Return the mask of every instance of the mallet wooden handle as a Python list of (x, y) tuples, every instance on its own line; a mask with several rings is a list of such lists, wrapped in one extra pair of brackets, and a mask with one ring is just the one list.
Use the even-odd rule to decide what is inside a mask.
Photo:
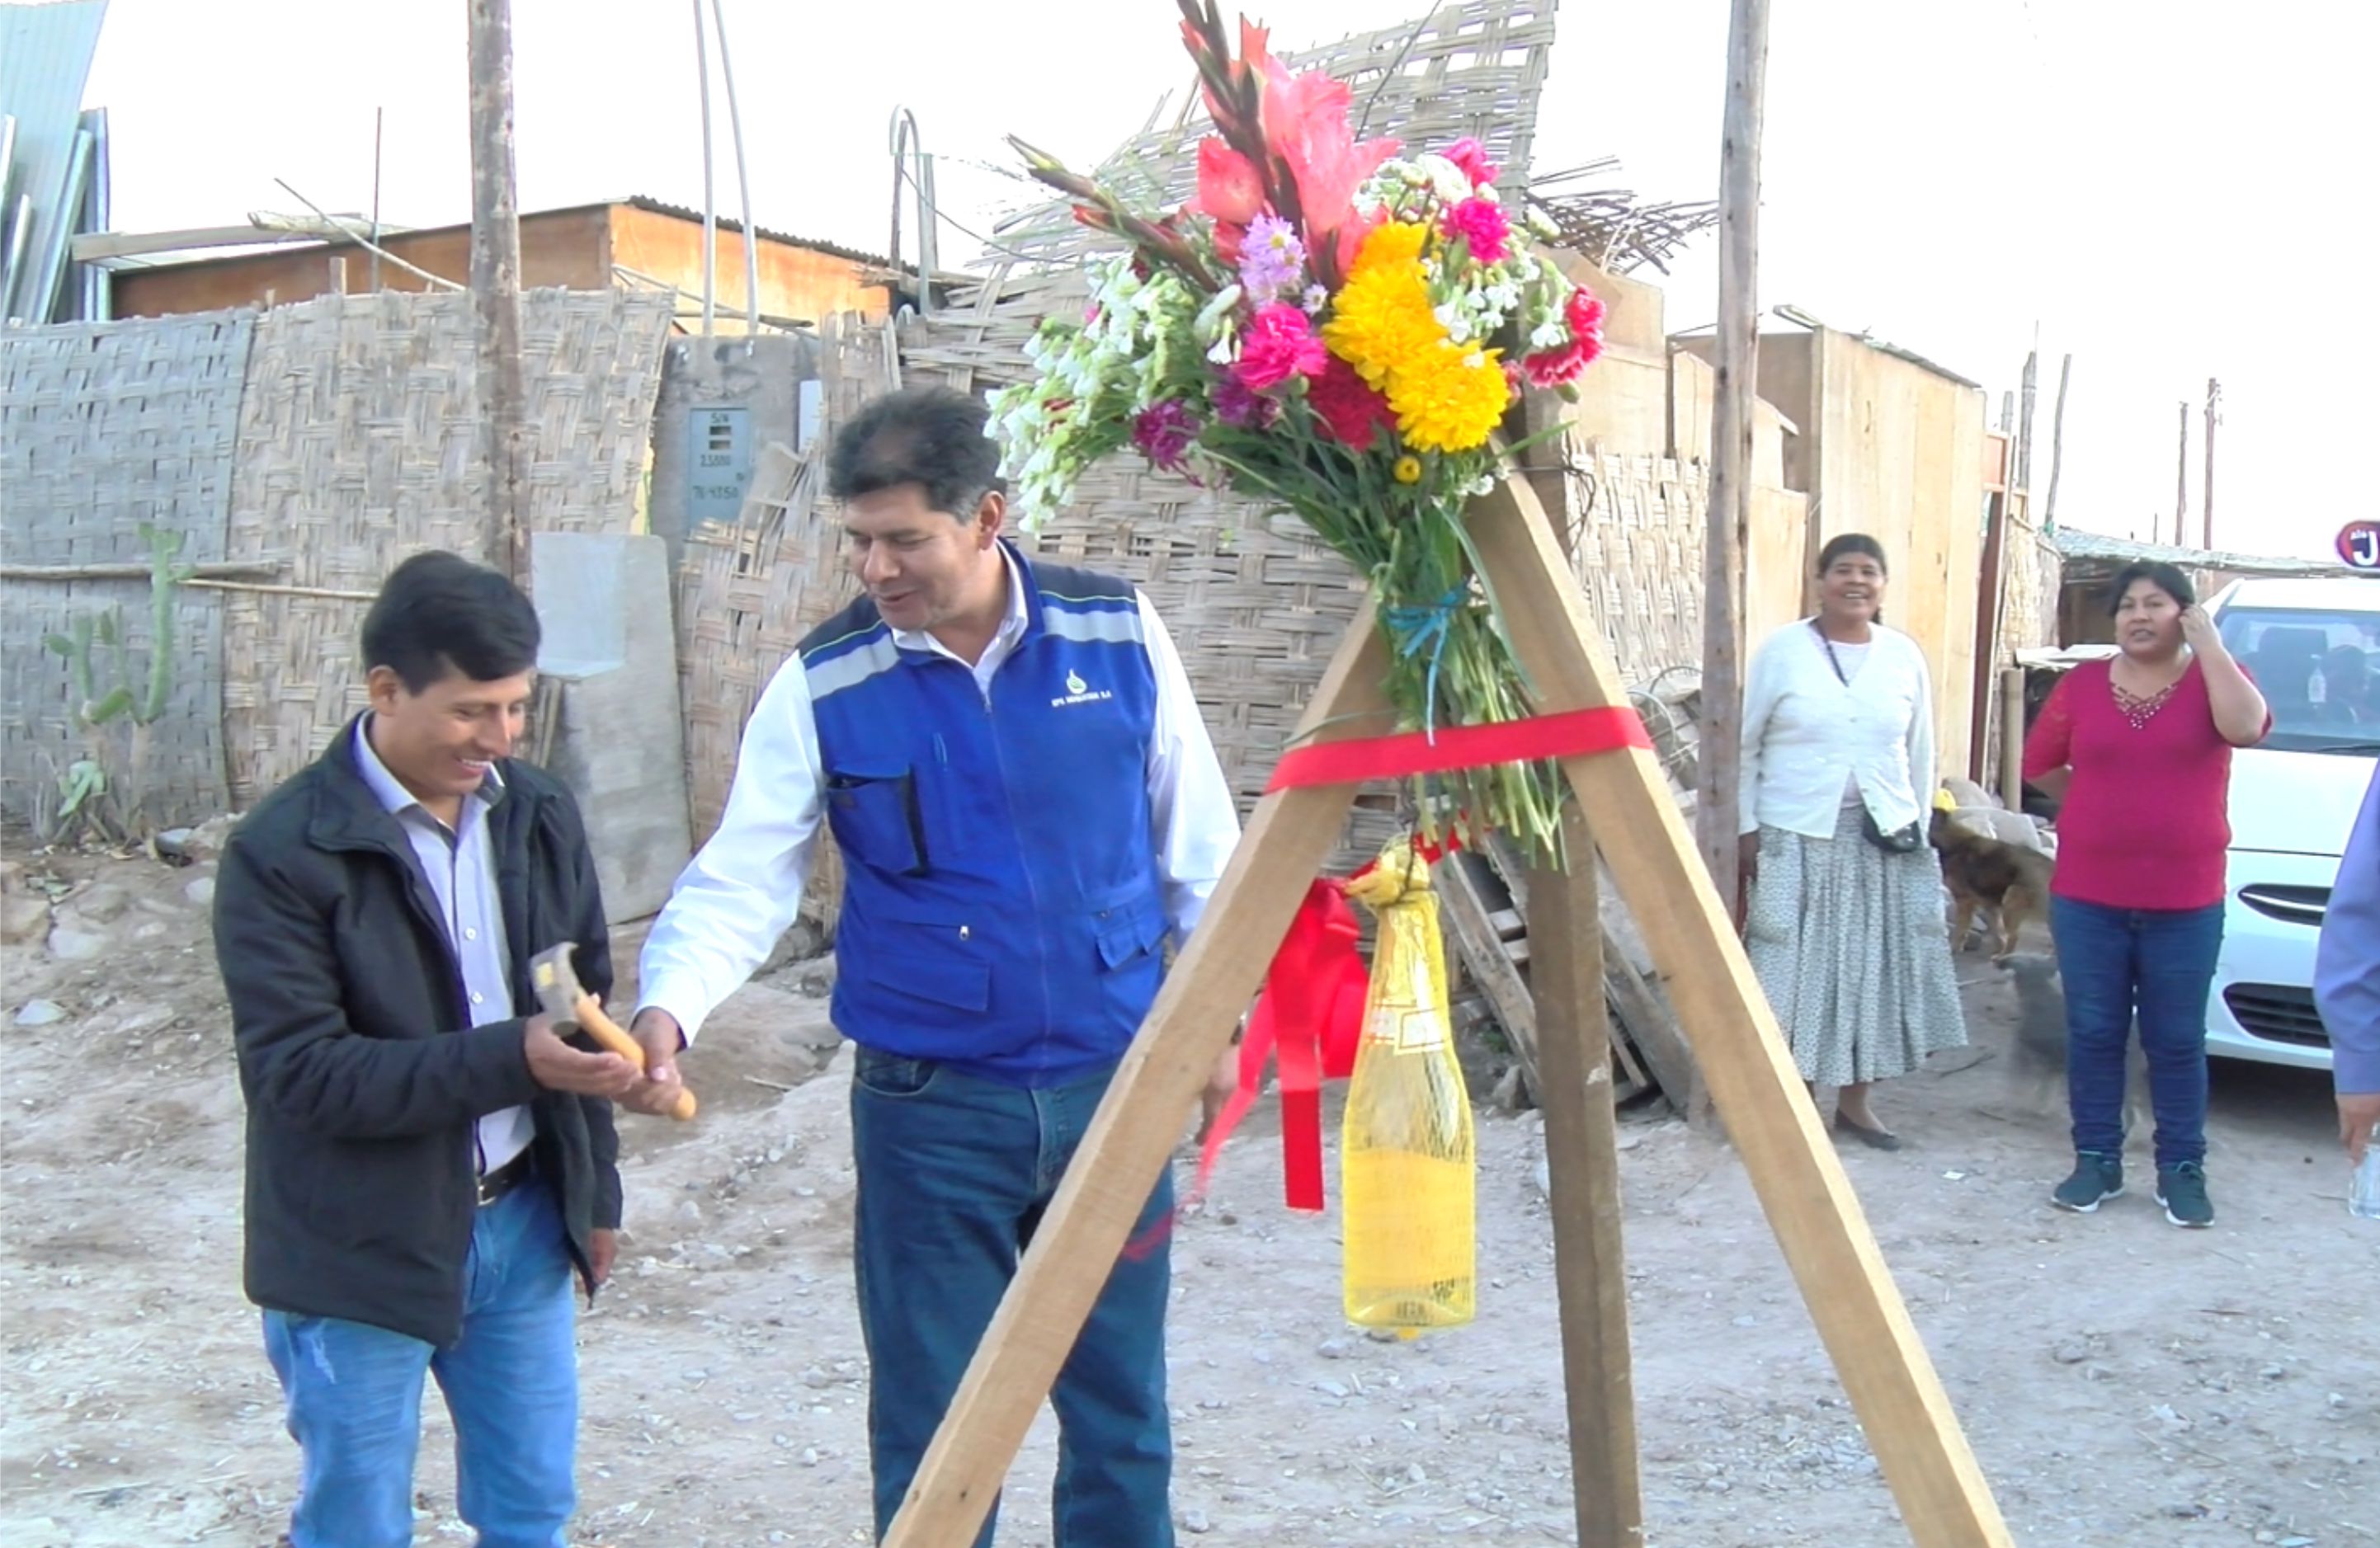
[[(572, 1020), (602, 1047), (632, 1061), (641, 1072), (647, 1066), (645, 1052), (632, 1035), (612, 1020), (591, 995), (581, 993), (572, 1009)], [(697, 1101), (691, 1091), (681, 1089), (668, 1116), (681, 1121), (692, 1119), (697, 1109)]]

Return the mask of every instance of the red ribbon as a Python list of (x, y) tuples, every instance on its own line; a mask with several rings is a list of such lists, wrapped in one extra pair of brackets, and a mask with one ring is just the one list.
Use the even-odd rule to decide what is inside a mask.
[[(1238, 1085), (1214, 1122), (1203, 1146), (1193, 1200), (1204, 1196), (1226, 1139), (1257, 1098), (1268, 1058), (1277, 1061), (1281, 1099), (1286, 1204), (1293, 1210), (1319, 1211), (1325, 1207), (1320, 1092), (1324, 1079), (1345, 1079), (1353, 1070), (1368, 986), (1368, 970), (1356, 946), (1358, 925), (1341, 882), (1316, 879), (1276, 953), (1241, 1044)], [(1488, 725), (1318, 744), (1293, 750), (1279, 761), (1268, 791), (1401, 778), (1472, 767), (1651, 747), (1643, 721), (1631, 707), (1575, 711)], [(1432, 864), (1457, 846), (1451, 838), (1445, 846), (1420, 844), (1421, 858)]]

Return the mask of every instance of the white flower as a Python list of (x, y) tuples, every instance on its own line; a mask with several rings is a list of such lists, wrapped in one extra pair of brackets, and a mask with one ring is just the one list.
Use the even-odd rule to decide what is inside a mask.
[(1226, 316), (1237, 306), (1243, 296), (1243, 287), (1233, 284), (1222, 289), (1198, 312), (1193, 325), (1193, 333), (1202, 345), (1212, 344), (1218, 337)]
[(1560, 321), (1546, 321), (1534, 328), (1528, 335), (1531, 352), (1542, 352), (1560, 347), (1568, 340), (1568, 331)]
[(1430, 187), (1439, 200), (1449, 204), (1456, 204), (1473, 196), (1475, 190), (1469, 175), (1444, 156), (1429, 153), (1418, 158), (1415, 168), (1421, 175), (1419, 181)]
[(1330, 297), (1329, 292), (1321, 285), (1318, 284), (1307, 286), (1302, 299), (1303, 309), (1311, 315), (1318, 315), (1328, 304)]
[(1528, 229), (1542, 239), (1549, 241), (1558, 239), (1560, 234), (1560, 228), (1549, 216), (1535, 206), (1531, 206), (1525, 212), (1524, 219)]
[(1236, 338), (1232, 335), (1220, 338), (1207, 353), (1206, 358), (1212, 363), (1219, 365), (1230, 365), (1236, 359)]
[(1483, 475), (1468, 487), (1466, 492), (1470, 497), (1478, 498), (1488, 496), (1494, 491), (1498, 480), (1491, 475)]
[(1468, 343), (1471, 337), (1472, 320), (1456, 304), (1449, 303), (1433, 308), (1433, 315), (1446, 331), (1452, 341), (1458, 344)]

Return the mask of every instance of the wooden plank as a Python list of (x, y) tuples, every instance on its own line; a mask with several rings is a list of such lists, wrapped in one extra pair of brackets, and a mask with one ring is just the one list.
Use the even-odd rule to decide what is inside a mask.
[[(1595, 866), (1578, 863), (1568, 874), (1538, 873), (1530, 889), (1537, 903), (1532, 929), (1540, 947), (1534, 980), (1541, 1080), (1536, 1087), (1545, 1130), (1577, 1530), (1580, 1548), (1620, 1548), (1643, 1542), (1643, 1503), (1633, 1385), (1610, 1044), (1601, 962), (1602, 938)], [(1566, 852), (1579, 861), (1593, 853), (1593, 835), (1573, 802), (1565, 814)]]
[(1485, 863), (1456, 853), (1434, 867), (1434, 886), (1440, 901), (1440, 913), (1463, 964), (1507, 1035), (1532, 1094), (1540, 1090), (1535, 1008), (1530, 988), (1495, 921), (1500, 917), (1519, 918), (1509, 910), (1492, 912), (1483, 895), (1477, 868)]
[[(1706, 1081), (1918, 1548), (2011, 1548), (2011, 1540), (1757, 983), (1652, 753), (1633, 751), (1565, 760), (1565, 769), (1598, 843), (1660, 966)], [(1566, 581), (1560, 549), (1535, 496), (1520, 479), (1507, 479), (1471, 505), (1470, 527), (1541, 713), (1628, 703), (1602, 637), (1588, 623), (1577, 588)]]
[[(1351, 786), (1269, 793), (1259, 802), (1213, 897), (1115, 1076), (930, 1445), (885, 1542), (885, 1548), (951, 1548), (972, 1541), (1182, 1132), (1188, 1115), (1312, 881), (1336, 846), (1354, 793)], [(1388, 656), (1368, 602), (1354, 620), (1299, 724), (1297, 743), (1380, 732)]]

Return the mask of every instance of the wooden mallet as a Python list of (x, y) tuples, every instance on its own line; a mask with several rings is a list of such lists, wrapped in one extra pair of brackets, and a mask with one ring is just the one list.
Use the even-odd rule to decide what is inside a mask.
[[(532, 958), (529, 973), (542, 1010), (552, 1020), (558, 1034), (566, 1035), (572, 1030), (585, 1031), (600, 1046), (632, 1061), (640, 1072), (646, 1069), (645, 1052), (632, 1035), (613, 1021), (577, 979), (574, 963), (574, 945), (565, 940)], [(697, 1101), (691, 1091), (681, 1089), (668, 1115), (678, 1120), (690, 1119), (697, 1111)]]

